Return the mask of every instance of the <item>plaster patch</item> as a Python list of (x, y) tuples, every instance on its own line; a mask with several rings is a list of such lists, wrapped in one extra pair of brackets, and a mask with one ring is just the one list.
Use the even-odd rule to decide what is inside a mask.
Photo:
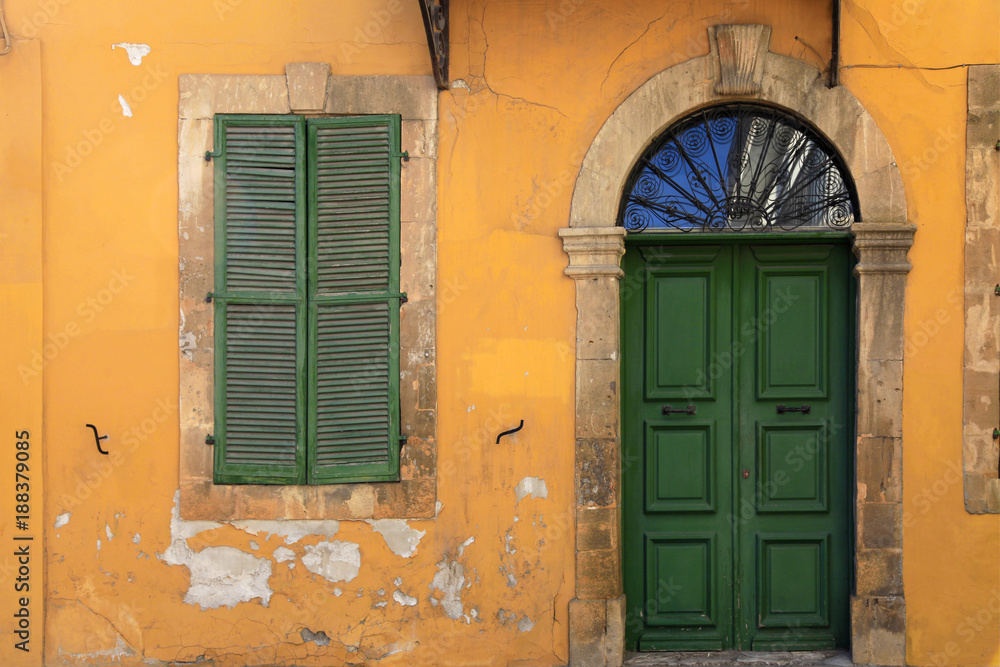
[(397, 519), (366, 520), (377, 533), (381, 534), (388, 548), (395, 554), (408, 559), (413, 556), (421, 539), (426, 533), (409, 527), (405, 520)]
[(130, 106), (121, 93), (118, 97), (118, 100), (122, 108), (123, 116), (130, 117), (133, 115)]
[(256, 541), (250, 540), (249, 543), (251, 550), (256, 551), (260, 549), (259, 545)]
[(68, 524), (72, 515), (70, 511), (57, 516), (53, 526), (57, 529), (60, 528)]
[(440, 600), (432, 597), (432, 602), (441, 604), (447, 617), (454, 620), (460, 619), (464, 611), (461, 599), (461, 593), (466, 580), (464, 566), (456, 561), (449, 561), (446, 557), (437, 564), (438, 570), (429, 586), (431, 590), (437, 589), (441, 594)]
[(526, 496), (530, 494), (533, 498), (547, 498), (548, 492), (544, 479), (529, 476), (522, 479), (517, 485), (515, 491), (518, 503)]
[(439, 515), (443, 507), (443, 503), (439, 500), (435, 502), (435, 519)]
[(185, 521), (179, 518), (179, 490), (175, 494), (171, 520), (171, 545), (157, 558), (169, 565), (181, 565), (188, 568), (190, 575), (190, 586), (183, 601), (188, 604), (198, 604), (202, 610), (224, 606), (234, 608), (238, 603), (260, 598), (264, 606), (268, 605), (272, 591), (267, 583), (271, 574), (271, 562), (264, 558), (258, 558), (232, 547), (207, 547), (196, 553), (187, 544), (187, 539), (205, 530), (209, 530), (222, 526), (216, 522), (204, 521)]
[(340, 588), (336, 588), (335, 587), (334, 592), (335, 597), (339, 597), (342, 595), (342, 591)]
[(111, 45), (112, 51), (116, 48), (122, 48), (125, 50), (129, 60), (133, 66), (140, 66), (142, 58), (150, 53), (151, 49), (148, 44), (140, 44), (123, 42)]
[(141, 536), (139, 533), (135, 533), (133, 537), (132, 542), (135, 544), (140, 544), (141, 540)]
[(279, 547), (273, 551), (273, 558), (279, 563), (280, 563), (295, 559), (295, 552), (285, 547)]
[(533, 621), (529, 617), (525, 616), (518, 621), (518, 630), (523, 633), (531, 630), (534, 626)]
[(396, 577), (394, 580), (394, 585), (398, 587), (399, 586), (402, 584), (402, 578), (400, 577)]
[(232, 522), (232, 526), (252, 535), (258, 535), (266, 531), (268, 536), (282, 536), (286, 544), (292, 544), (306, 536), (316, 535), (331, 538), (335, 536), (339, 530), (340, 524), (337, 520), (305, 520), (285, 521), (263, 520), (249, 520), (245, 521)]
[(106, 526), (106, 535), (109, 542), (113, 539), (114, 535), (110, 528), (110, 527), (107, 523)]
[(417, 598), (409, 596), (397, 589), (393, 594), (393, 598), (396, 602), (402, 606), (415, 606), (417, 603)]
[(327, 541), (305, 547), (305, 554), (302, 558), (302, 563), (309, 571), (319, 575), (330, 582), (351, 582), (359, 572), (361, 561), (360, 549), (359, 544), (339, 541)]

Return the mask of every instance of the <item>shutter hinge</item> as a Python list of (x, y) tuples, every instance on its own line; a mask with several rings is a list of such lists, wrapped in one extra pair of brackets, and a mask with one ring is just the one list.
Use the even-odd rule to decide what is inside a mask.
[(402, 158), (403, 162), (408, 162), (410, 158), (408, 152), (409, 151), (405, 151), (401, 153), (392, 152), (392, 157)]
[(214, 446), (215, 442), (215, 439), (213, 435), (210, 434), (206, 436), (205, 440), (205, 444), (210, 446)]
[(993, 439), (1000, 439), (1000, 428), (995, 428), (992, 435)]
[(401, 447), (406, 445), (408, 440), (408, 435), (404, 434), (399, 436), (399, 440), (400, 444)]
[(212, 292), (208, 292), (206, 296), (205, 301), (207, 303), (211, 303), (213, 299), (213, 295), (214, 296)]
[(404, 304), (408, 302), (408, 297), (406, 293), (402, 293), (400, 296), (400, 305)]
[(1000, 284), (997, 284), (995, 288), (995, 295), (1000, 296)]
[(213, 157), (219, 157), (222, 155), (221, 151), (218, 152), (206, 151), (204, 157), (206, 162), (210, 162)]

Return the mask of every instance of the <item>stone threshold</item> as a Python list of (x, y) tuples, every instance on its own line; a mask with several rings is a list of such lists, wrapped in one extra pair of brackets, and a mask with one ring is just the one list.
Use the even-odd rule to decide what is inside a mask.
[(624, 667), (728, 667), (732, 666), (749, 667), (849, 667), (853, 665), (850, 652), (846, 650), (830, 651), (758, 652), (723, 651), (715, 652), (660, 652), (626, 653)]

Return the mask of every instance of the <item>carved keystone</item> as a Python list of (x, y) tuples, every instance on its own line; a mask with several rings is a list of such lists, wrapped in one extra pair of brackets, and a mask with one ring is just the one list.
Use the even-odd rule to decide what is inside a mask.
[(293, 113), (319, 113), (325, 111), (329, 80), (331, 75), (331, 66), (326, 63), (288, 63), (286, 67), (286, 75), (290, 106)]
[(714, 92), (719, 95), (756, 95), (760, 90), (764, 57), (768, 47), (771, 31), (769, 26), (751, 24), (749, 25), (719, 25), (714, 28), (715, 45), (719, 63), (719, 79)]

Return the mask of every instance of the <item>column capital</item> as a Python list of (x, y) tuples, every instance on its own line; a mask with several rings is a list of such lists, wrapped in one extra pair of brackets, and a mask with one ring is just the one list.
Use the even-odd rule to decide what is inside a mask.
[(563, 240), (563, 247), (570, 259), (569, 265), (565, 270), (565, 274), (577, 280), (604, 277), (619, 278), (624, 275), (619, 263), (624, 251), (624, 239), (627, 231), (621, 227), (572, 227), (560, 229), (558, 233)]
[(851, 229), (854, 236), (854, 251), (860, 261), (854, 269), (857, 274), (871, 274), (908, 273), (912, 268), (906, 257), (908, 249), (912, 246), (917, 226), (909, 223), (877, 222), (860, 222), (854, 224)]

